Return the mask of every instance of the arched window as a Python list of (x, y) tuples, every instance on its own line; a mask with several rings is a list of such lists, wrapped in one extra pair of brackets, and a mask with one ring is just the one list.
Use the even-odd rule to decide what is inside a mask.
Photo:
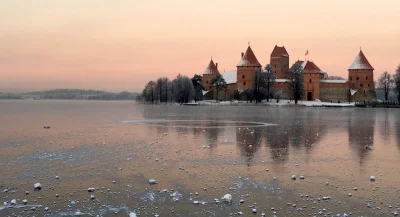
[(309, 83), (312, 83), (312, 81), (313, 80), (309, 79)]
[(243, 82), (244, 87), (246, 84), (246, 82)]
[(352, 77), (350, 75), (350, 81), (352, 81)]
[(356, 80), (359, 80), (359, 77), (357, 77)]
[(363, 84), (360, 84), (360, 87), (363, 87)]
[(245, 77), (245, 75), (242, 75), (242, 79), (246, 78)]
[(366, 80), (368, 80), (368, 77), (366, 77)]
[(208, 81), (206, 81), (206, 84), (208, 84)]

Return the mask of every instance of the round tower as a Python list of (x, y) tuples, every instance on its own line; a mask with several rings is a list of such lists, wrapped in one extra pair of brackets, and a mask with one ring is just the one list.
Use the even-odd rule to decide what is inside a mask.
[(376, 98), (376, 95), (374, 85), (373, 68), (360, 48), (360, 51), (349, 68), (349, 75), (348, 80), (350, 89), (352, 94), (351, 98), (356, 101), (371, 100)]

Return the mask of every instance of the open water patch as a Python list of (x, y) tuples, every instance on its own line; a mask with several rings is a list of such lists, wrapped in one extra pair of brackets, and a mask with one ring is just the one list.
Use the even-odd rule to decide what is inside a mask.
[(119, 123), (126, 124), (144, 125), (160, 127), (188, 128), (227, 128), (254, 127), (258, 127), (275, 126), (276, 124), (267, 123), (259, 122), (237, 121), (221, 120), (180, 120), (158, 119), (142, 119), (140, 120), (133, 120), (119, 121)]

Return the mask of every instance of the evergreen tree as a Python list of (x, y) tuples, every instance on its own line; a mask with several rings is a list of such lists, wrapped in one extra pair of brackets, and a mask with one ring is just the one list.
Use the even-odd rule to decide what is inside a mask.
[(202, 84), (202, 76), (200, 75), (195, 74), (193, 78), (191, 79), (195, 92), (195, 101), (201, 101), (203, 98), (203, 90), (205, 90)]
[(218, 95), (220, 91), (225, 90), (227, 85), (224, 79), (221, 74), (217, 74), (213, 79), (212, 77), (211, 83), (214, 87), (214, 88), (216, 91), (216, 100), (218, 100)]

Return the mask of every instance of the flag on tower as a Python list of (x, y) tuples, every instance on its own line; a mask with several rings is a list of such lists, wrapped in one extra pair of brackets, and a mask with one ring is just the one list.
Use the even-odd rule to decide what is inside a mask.
[(308, 54), (308, 49), (305, 54), (306, 57)]

